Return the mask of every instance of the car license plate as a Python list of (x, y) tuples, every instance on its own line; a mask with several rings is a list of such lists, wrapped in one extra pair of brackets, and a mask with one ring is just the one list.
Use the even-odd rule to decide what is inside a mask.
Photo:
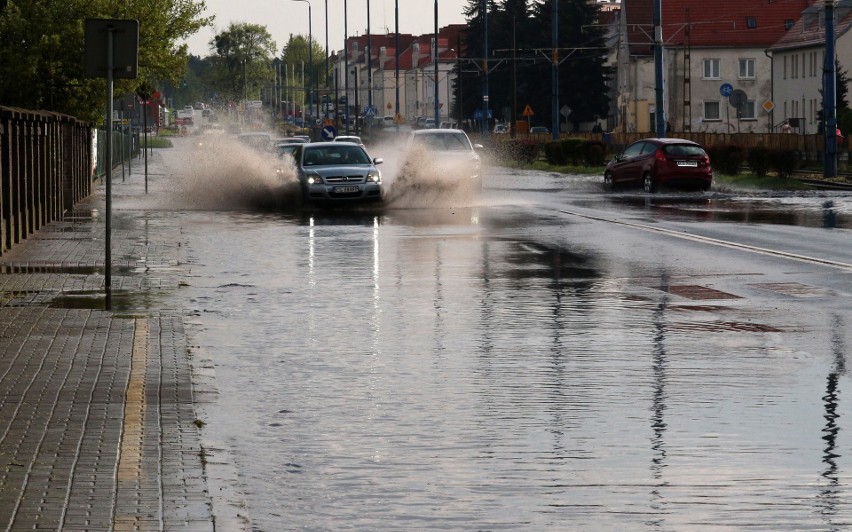
[(698, 166), (698, 162), (696, 161), (677, 161), (677, 166), (682, 167), (696, 167)]
[(334, 188), (334, 192), (337, 193), (354, 193), (359, 192), (359, 188), (356, 186), (338, 186)]

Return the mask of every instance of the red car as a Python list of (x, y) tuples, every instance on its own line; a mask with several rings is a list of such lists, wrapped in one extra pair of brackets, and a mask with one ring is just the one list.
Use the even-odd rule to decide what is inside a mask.
[(663, 138), (649, 138), (637, 141), (631, 144), (620, 154), (607, 164), (604, 174), (604, 187), (610, 190), (620, 185), (633, 184), (641, 184), (646, 192), (653, 193), (661, 186), (699, 189), (706, 191), (710, 189), (712, 182), (712, 170), (708, 154), (699, 144), (685, 139)]

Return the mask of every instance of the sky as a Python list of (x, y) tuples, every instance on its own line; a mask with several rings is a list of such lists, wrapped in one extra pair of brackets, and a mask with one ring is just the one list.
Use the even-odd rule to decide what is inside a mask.
[[(290, 33), (308, 35), (308, 3), (301, 0), (205, 0), (207, 7), (204, 16), (215, 15), (214, 27), (203, 29), (186, 41), (192, 54), (204, 57), (210, 54), (208, 44), (216, 34), (227, 29), (231, 22), (265, 25), (272, 37), (279, 52), (289, 39)], [(395, 0), (311, 0), (312, 37), (321, 47), (325, 48), (325, 7), (328, 3), (329, 52), (343, 49), (344, 35), (344, 2), (348, 8), (348, 32), (350, 36), (366, 34), (367, 22), (367, 6), (369, 1), (371, 33), (377, 34), (395, 31)], [(434, 32), (434, 0), (396, 0), (399, 7), (399, 32), (418, 35)], [(438, 27), (466, 22), (462, 12), (471, 0), (438, 0)]]

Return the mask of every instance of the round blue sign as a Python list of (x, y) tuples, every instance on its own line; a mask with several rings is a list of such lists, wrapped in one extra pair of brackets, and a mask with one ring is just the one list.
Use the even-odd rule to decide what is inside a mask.
[(720, 90), (720, 94), (725, 97), (727, 97), (731, 95), (733, 91), (733, 86), (729, 83), (725, 83), (721, 85)]
[(329, 125), (322, 127), (321, 133), (321, 137), (326, 141), (332, 141), (337, 136), (337, 132), (334, 126)]

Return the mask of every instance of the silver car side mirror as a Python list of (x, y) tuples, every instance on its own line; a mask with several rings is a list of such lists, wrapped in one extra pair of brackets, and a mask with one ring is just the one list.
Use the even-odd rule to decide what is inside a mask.
[(374, 158), (373, 160), (373, 164), (378, 165), (383, 163), (384, 162), (382, 158)]

